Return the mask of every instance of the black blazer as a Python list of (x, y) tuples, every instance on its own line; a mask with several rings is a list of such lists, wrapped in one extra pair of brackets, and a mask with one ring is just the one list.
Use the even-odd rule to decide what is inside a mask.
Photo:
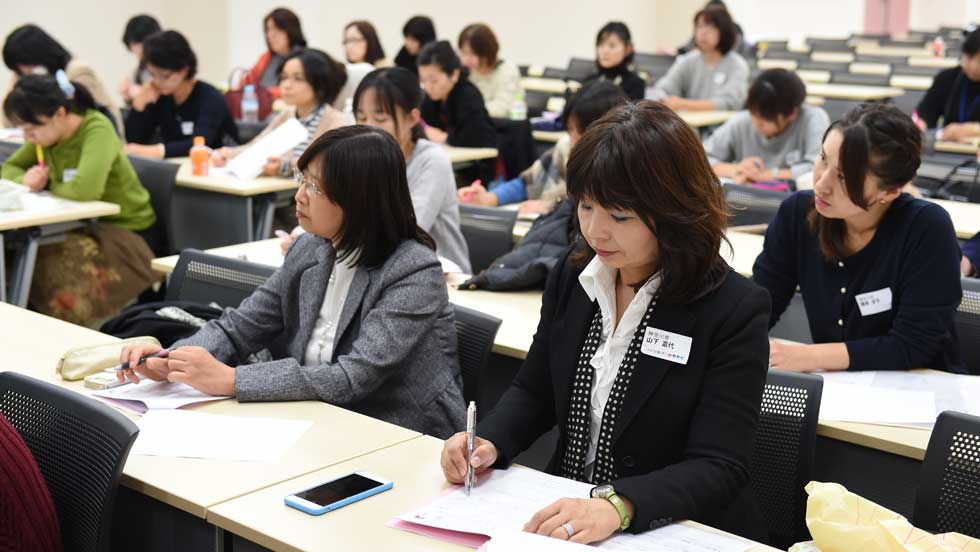
[[(956, 66), (942, 71), (936, 75), (930, 88), (917, 106), (917, 111), (921, 119), (926, 123), (929, 128), (937, 128), (940, 116), (944, 119), (944, 125), (960, 122), (980, 121), (980, 105), (974, 103), (980, 95), (980, 83), (968, 79), (960, 67)], [(961, 121), (959, 110), (964, 84), (966, 85), (966, 109), (965, 118)]]
[[(613, 438), (613, 452), (622, 478), (611, 483), (618, 493), (630, 498), (636, 512), (628, 532), (639, 533), (687, 518), (764, 542), (768, 539), (764, 522), (749, 489), (749, 467), (768, 364), (768, 293), (745, 278), (730, 271), (716, 290), (687, 305), (658, 305), (653, 311), (650, 326), (691, 337), (693, 341), (686, 366), (640, 354)], [(560, 433), (558, 445), (546, 471), (557, 475), (564, 448), (570, 391), (587, 330), (598, 306), (590, 300), (577, 279), (582, 269), (569, 264), (566, 256), (559, 260), (546, 286), (538, 329), (522, 368), (497, 405), (478, 426), (478, 435), (493, 442), (500, 453), (495, 467), (506, 468), (516, 456), (557, 423)]]
[(421, 114), (426, 124), (448, 132), (447, 144), (460, 147), (497, 147), (497, 137), (494, 125), (485, 107), (484, 99), (479, 90), (465, 76), (461, 76), (445, 101), (433, 101), (427, 95), (424, 99), (421, 108)]

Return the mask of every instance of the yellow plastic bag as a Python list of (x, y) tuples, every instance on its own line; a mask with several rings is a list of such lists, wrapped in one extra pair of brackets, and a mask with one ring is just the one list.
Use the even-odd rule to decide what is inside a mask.
[(806, 522), (815, 544), (821, 552), (846, 552), (859, 550), (865, 552), (980, 552), (980, 541), (957, 533), (933, 535), (914, 527), (902, 516), (848, 491), (845, 487), (835, 483), (810, 482), (805, 488), (809, 496), (807, 501)]

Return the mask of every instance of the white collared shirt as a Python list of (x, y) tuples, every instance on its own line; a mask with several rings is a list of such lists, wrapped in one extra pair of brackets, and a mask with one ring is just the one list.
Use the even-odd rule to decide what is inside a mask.
[(589, 446), (585, 459), (585, 476), (591, 477), (594, 464), (604, 409), (629, 345), (661, 282), (660, 273), (656, 274), (639, 289), (629, 304), (617, 326), (616, 321), (616, 282), (618, 270), (605, 265), (596, 256), (579, 275), (579, 283), (592, 301), (598, 300), (602, 318), (602, 329), (599, 346), (590, 363), (595, 371), (591, 393), (590, 407)]
[(313, 365), (331, 361), (333, 354), (338, 322), (352, 282), (357, 269), (350, 266), (348, 262), (335, 261), (326, 289), (324, 300), (305, 352), (305, 364)]

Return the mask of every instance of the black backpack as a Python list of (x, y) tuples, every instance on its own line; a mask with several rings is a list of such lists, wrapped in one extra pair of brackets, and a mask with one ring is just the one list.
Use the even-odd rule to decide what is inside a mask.
[(204, 322), (219, 318), (222, 313), (220, 308), (193, 302), (174, 300), (136, 304), (124, 309), (121, 313), (104, 323), (99, 331), (121, 338), (144, 336), (152, 336), (159, 340), (162, 346), (166, 348), (178, 340), (188, 337), (197, 332)]

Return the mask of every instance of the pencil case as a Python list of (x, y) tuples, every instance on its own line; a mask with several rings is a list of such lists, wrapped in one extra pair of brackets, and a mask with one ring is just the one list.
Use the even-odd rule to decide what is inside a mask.
[(128, 345), (138, 345), (143, 344), (161, 346), (160, 342), (152, 336), (142, 336), (124, 339), (113, 343), (92, 346), (74, 347), (64, 353), (58, 362), (56, 371), (63, 379), (71, 381), (80, 380), (87, 376), (120, 364), (120, 355), (124, 347)]

